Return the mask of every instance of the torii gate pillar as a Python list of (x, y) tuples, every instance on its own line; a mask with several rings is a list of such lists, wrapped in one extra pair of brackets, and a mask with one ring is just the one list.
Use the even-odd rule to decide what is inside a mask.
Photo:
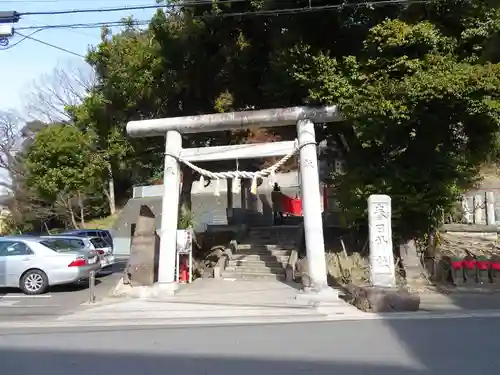
[(318, 290), (323, 290), (328, 287), (327, 280), (327, 270), (326, 266), (321, 201), (315, 133), (314, 124), (311, 120), (299, 120), (297, 123), (297, 132), (299, 144), (300, 177), (300, 186), (304, 226), (305, 241), (306, 247), (309, 276), (313, 284), (312, 287)]
[[(183, 156), (184, 152), (191, 154), (189, 149), (183, 151), (181, 146), (182, 140), (181, 134), (222, 131), (247, 128), (253, 126), (273, 127), (278, 126), (296, 125), (300, 151), (301, 188), (307, 256), (311, 289), (318, 297), (330, 299), (337, 297), (336, 293), (328, 287), (327, 280), (319, 179), (314, 122), (324, 123), (342, 120), (336, 106), (319, 108), (299, 107), (265, 110), (236, 112), (128, 122), (127, 127), (128, 134), (133, 137), (166, 136), (166, 148), (164, 178), (164, 193), (163, 200), (158, 283), (166, 292), (173, 293), (177, 287), (175, 281), (176, 235), (178, 215), (180, 180), (180, 166), (175, 156)], [(253, 158), (284, 155), (291, 151), (294, 142), (277, 142), (264, 145), (221, 146), (210, 148), (219, 152), (205, 153), (203, 160), (218, 160), (230, 158)], [(306, 293), (310, 297), (312, 293)]]
[(177, 286), (175, 278), (177, 234), (180, 193), (181, 174), (179, 162), (172, 155), (180, 155), (182, 147), (182, 136), (177, 130), (167, 131), (165, 137), (166, 151), (165, 153), (163, 187), (162, 210), (159, 255), (158, 283), (175, 290)]

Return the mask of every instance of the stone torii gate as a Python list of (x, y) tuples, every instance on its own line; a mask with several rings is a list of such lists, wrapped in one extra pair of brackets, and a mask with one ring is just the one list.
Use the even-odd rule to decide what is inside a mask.
[[(300, 158), (300, 187), (304, 220), (305, 239), (309, 272), (309, 276), (312, 282), (312, 291), (323, 294), (331, 291), (328, 286), (324, 242), (317, 154), (314, 123), (340, 122), (342, 118), (336, 106), (319, 108), (299, 107), (247, 111), (169, 118), (134, 121), (127, 123), (127, 132), (132, 137), (165, 136), (164, 185), (159, 258), (158, 287), (168, 294), (174, 292), (178, 286), (175, 280), (176, 248), (176, 233), (178, 222), (178, 213), (180, 186), (180, 161), (192, 167), (191, 162), (268, 157), (275, 156), (292, 155), (298, 150)], [(250, 144), (182, 149), (182, 134), (188, 134), (243, 129), (255, 126), (274, 127), (296, 125), (298, 143), (289, 141), (260, 144)], [(215, 174), (217, 179), (238, 176), (245, 178), (267, 176), (277, 169), (277, 165), (260, 172), (227, 172)], [(209, 177), (210, 172), (205, 171)]]

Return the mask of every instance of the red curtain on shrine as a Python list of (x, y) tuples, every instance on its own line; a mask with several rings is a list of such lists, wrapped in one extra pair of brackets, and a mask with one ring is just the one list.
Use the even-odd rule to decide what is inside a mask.
[(282, 194), (281, 196), (281, 200), (283, 211), (284, 214), (288, 214), (297, 216), (301, 216), (302, 214), (302, 208), (301, 199), (297, 198), (292, 198), (286, 195)]

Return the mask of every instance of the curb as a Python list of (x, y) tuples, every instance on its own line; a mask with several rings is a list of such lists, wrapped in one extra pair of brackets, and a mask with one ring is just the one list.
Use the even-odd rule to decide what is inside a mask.
[(299, 316), (294, 315), (286, 316), (257, 316), (214, 318), (206, 318), (202, 317), (189, 319), (183, 318), (173, 318), (136, 319), (120, 319), (104, 321), (75, 320), (71, 321), (56, 320), (46, 321), (34, 321), (0, 322), (0, 328), (7, 329), (40, 328), (44, 329), (59, 328), (80, 328), (91, 327), (98, 328), (156, 326), (160, 327), (191, 327), (196, 326), (200, 327), (221, 326), (252, 325), (259, 325), (301, 323), (337, 322), (372, 320), (415, 320), (448, 319), (493, 318), (500, 318), (500, 310), (484, 310), (482, 311), (447, 312), (413, 312), (376, 314), (372, 313), (347, 314), (341, 313), (327, 315), (323, 314), (315, 314)]
[(250, 324), (251, 325), (293, 323), (322, 322), (328, 318), (324, 315), (316, 314), (315, 315), (296, 317), (298, 316), (260, 317), (255, 316), (241, 317), (217, 318), (197, 318), (191, 319), (181, 318), (167, 319), (163, 318), (132, 320), (134, 319), (120, 319), (104, 321), (93, 320), (89, 321), (82, 320), (64, 321), (52, 320), (54, 321), (1, 322), (0, 328), (9, 328), (13, 329), (18, 328), (77, 328), (93, 327), (100, 328), (146, 326), (161, 326), (165, 327), (194, 326), (219, 326), (242, 325)]

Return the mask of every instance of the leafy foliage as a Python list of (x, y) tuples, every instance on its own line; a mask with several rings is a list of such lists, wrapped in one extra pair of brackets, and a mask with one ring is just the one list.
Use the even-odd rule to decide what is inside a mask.
[(309, 69), (295, 75), (297, 79), (310, 82), (309, 101), (313, 103), (340, 103), (343, 113), (351, 122), (350, 136), (352, 151), (346, 155), (346, 173), (336, 179), (339, 198), (349, 223), (360, 223), (366, 220), (366, 200), (370, 194), (387, 194), (393, 198), (395, 232), (402, 237), (420, 235), (439, 225), (442, 215), (452, 209), (459, 193), (472, 186), (477, 179), (479, 167), (495, 148), (495, 141), (500, 119), (500, 66), (489, 63), (481, 64), (460, 59), (454, 52), (457, 42), (440, 32), (437, 27), (426, 21), (411, 25), (399, 20), (387, 20), (371, 29), (358, 56), (337, 59), (321, 54), (311, 57)]
[(59, 192), (85, 192), (93, 186), (100, 172), (99, 154), (95, 152), (91, 136), (82, 132), (74, 126), (62, 125), (55, 125), (46, 128), (39, 132), (29, 149), (26, 158), (26, 164), (29, 176), (28, 185), (36, 190), (40, 195), (48, 200), (55, 200)]
[(81, 212), (80, 219), (84, 221), (84, 206), (83, 202), (86, 196), (92, 194), (95, 188), (100, 185), (100, 177), (102, 170), (101, 156), (94, 146), (94, 140), (90, 133), (84, 133), (74, 126), (66, 125), (55, 125), (47, 127), (39, 132), (27, 151), (25, 157), (27, 177), (27, 187), (56, 210), (62, 210), (61, 214), (69, 216), (75, 226), (75, 217), (74, 208), (79, 207)]
[[(109, 183), (116, 181), (118, 199), (126, 199), (131, 186), (162, 179), (163, 139), (130, 140), (126, 135), (125, 124), (131, 120), (298, 105), (339, 104), (346, 119), (344, 123), (317, 127), (318, 140), (344, 137), (349, 147), (342, 150), (347, 173), (333, 177), (346, 222), (356, 226), (366, 223), (366, 199), (372, 193), (385, 193), (393, 198), (395, 233), (402, 238), (420, 236), (439, 225), (442, 215), (450, 211), (458, 194), (476, 182), (479, 168), (488, 157), (497, 157), (499, 120), (499, 5), (497, 0), (450, 0), (416, 4), (379, 4), (374, 0), (372, 6), (342, 7), (329, 11), (295, 12), (277, 17), (270, 14), (233, 16), (247, 12), (304, 7), (301, 0), (207, 4), (168, 11), (158, 10), (145, 30), (139, 29), (131, 19), (122, 32), (113, 35), (108, 29), (103, 30), (101, 42), (90, 51), (87, 60), (96, 73), (97, 80), (81, 104), (66, 108), (72, 119), (73, 127), (52, 127), (39, 133), (28, 157), (29, 183), (45, 200), (53, 200), (61, 191), (67, 193), (83, 190), (90, 195), (103, 191), (111, 198)], [(247, 131), (189, 135), (184, 138), (185, 148), (295, 138), (294, 126), (274, 130), (254, 129)], [(189, 197), (191, 183), (195, 175), (185, 170), (182, 197)], [(342, 5), (339, 0), (316, 0), (314, 6)], [(68, 152), (76, 148), (85, 152)]]

